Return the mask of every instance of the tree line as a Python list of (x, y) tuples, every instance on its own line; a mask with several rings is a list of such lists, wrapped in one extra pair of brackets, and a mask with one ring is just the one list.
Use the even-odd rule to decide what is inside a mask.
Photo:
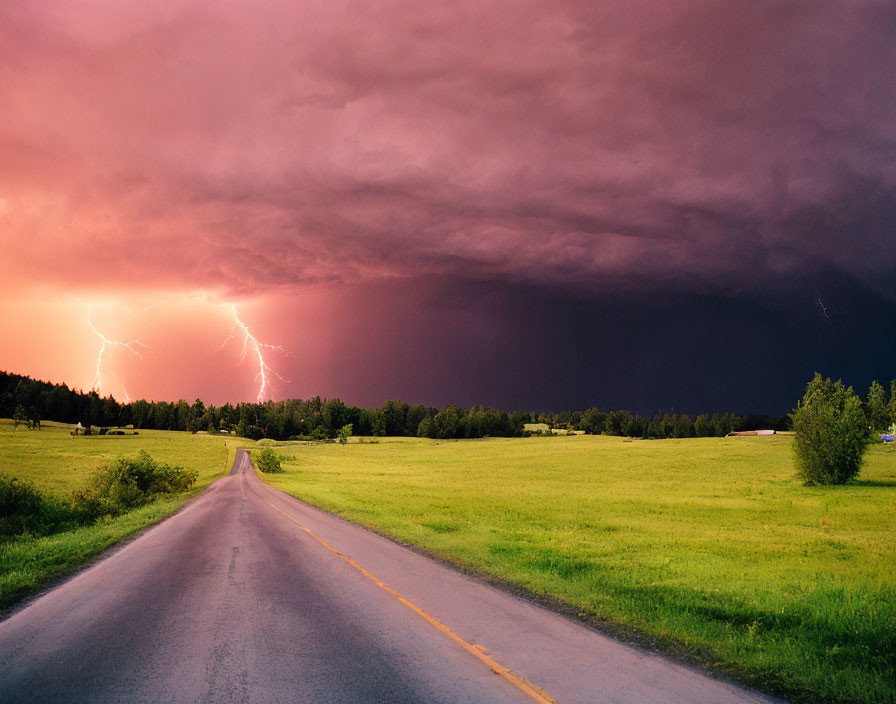
[[(22, 417), (97, 426), (128, 426), (144, 429), (219, 432), (232, 432), (248, 438), (297, 439), (334, 439), (342, 427), (351, 423), (356, 435), (444, 438), (519, 437), (530, 433), (525, 426), (530, 423), (545, 423), (551, 427), (582, 432), (645, 438), (676, 438), (723, 436), (732, 431), (766, 428), (780, 430), (790, 429), (790, 416), (740, 415), (732, 412), (695, 415), (663, 411), (647, 416), (623, 410), (603, 411), (593, 408), (547, 414), (524, 411), (509, 412), (480, 405), (467, 409), (450, 406), (442, 409), (390, 400), (380, 407), (367, 409), (345, 404), (339, 399), (296, 399), (215, 406), (196, 399), (192, 404), (183, 399), (173, 402), (140, 400), (121, 404), (112, 397), (101, 397), (94, 391), (85, 392), (7, 372), (0, 372), (0, 417)], [(896, 380), (892, 380), (889, 391), (875, 380), (862, 403), (873, 430), (883, 429), (896, 421)]]

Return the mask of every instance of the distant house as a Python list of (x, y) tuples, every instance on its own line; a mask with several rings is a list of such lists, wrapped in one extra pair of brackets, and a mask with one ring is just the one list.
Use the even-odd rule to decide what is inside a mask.
[(73, 426), (70, 432), (72, 436), (79, 435), (90, 435), (89, 427), (85, 428), (79, 421), (75, 426)]
[(760, 436), (777, 435), (777, 430), (764, 429), (762, 430), (738, 431), (729, 433), (726, 437), (739, 436)]

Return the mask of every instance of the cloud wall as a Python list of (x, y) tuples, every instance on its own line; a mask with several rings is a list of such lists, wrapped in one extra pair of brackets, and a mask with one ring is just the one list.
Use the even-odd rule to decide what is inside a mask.
[[(887, 0), (828, 2), (797, 0), (748, 4), (700, 1), (419, 3), (126, 1), (10, 0), (0, 5), (0, 240), (0, 291), (7, 300), (57, 302), (62, 306), (98, 299), (124, 302), (191, 295), (211, 302), (257, 303), (274, 331), (288, 329), (295, 301), (312, 300), (328, 312), (307, 335), (328, 346), (361, 344), (361, 322), (339, 308), (356, 290), (376, 291), (384, 311), (393, 291), (416, 290), (427, 308), (414, 329), (421, 344), (431, 345), (450, 317), (435, 291), (496, 291), (597, 304), (613, 296), (643, 312), (658, 298), (728, 301), (730, 306), (756, 306), (791, 322), (821, 313), (815, 300), (845, 310), (866, 294), (885, 306), (896, 302), (896, 80), (896, 6)], [(7, 342), (0, 365), (18, 364), (28, 346), (41, 337), (33, 325), (16, 328), (22, 344)], [(494, 308), (487, 324), (467, 313), (466, 324), (503, 329), (507, 313)], [(457, 340), (445, 343), (445, 358), (464, 365)], [(222, 394), (226, 384), (208, 383), (195, 392)], [(153, 394), (174, 393), (157, 374)], [(339, 384), (322, 382), (307, 392), (327, 393)], [(495, 400), (514, 395), (509, 379)], [(531, 321), (532, 336), (553, 328)], [(66, 366), (57, 355), (40, 369)]]

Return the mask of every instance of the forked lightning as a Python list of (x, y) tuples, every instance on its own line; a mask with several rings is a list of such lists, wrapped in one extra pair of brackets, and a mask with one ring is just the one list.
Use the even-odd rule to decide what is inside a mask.
[[(102, 376), (102, 366), (103, 358), (107, 345), (112, 346), (123, 347), (141, 359), (143, 358), (137, 347), (148, 348), (148, 346), (139, 340), (133, 340), (128, 342), (124, 342), (108, 339), (94, 326), (90, 316), (90, 308), (88, 305), (87, 312), (87, 322), (92, 331), (101, 339), (101, 345), (97, 355), (95, 375), (91, 388), (92, 391), (100, 392), (103, 383)], [(126, 389), (120, 379), (116, 376), (124, 394), (127, 403), (131, 401)]]
[(272, 345), (260, 342), (250, 331), (247, 325), (239, 318), (235, 304), (231, 304), (231, 312), (234, 322), (229, 334), (219, 349), (223, 349), (227, 342), (234, 338), (237, 328), (244, 336), (239, 364), (242, 363), (251, 347), (257, 357), (259, 371), (255, 378), (260, 382), (256, 402), (263, 403), (266, 391), (273, 399), (273, 391), (269, 381), (269, 375), (273, 375), (284, 381), (288, 381), (272, 369), (266, 362), (263, 355), (263, 350), (278, 350), (286, 354), (286, 350), (281, 345)]

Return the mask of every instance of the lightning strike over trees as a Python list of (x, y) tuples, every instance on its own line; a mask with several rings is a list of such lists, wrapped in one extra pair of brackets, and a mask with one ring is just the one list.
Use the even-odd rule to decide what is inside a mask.
[(260, 342), (250, 331), (248, 327), (239, 317), (235, 304), (232, 304), (230, 310), (234, 323), (228, 336), (224, 341), (219, 349), (223, 349), (227, 342), (234, 338), (238, 329), (243, 335), (243, 340), (239, 364), (245, 360), (247, 354), (251, 348), (257, 358), (259, 371), (255, 378), (259, 383), (257, 402), (263, 403), (266, 392), (273, 399), (273, 390), (269, 380), (269, 375), (273, 375), (282, 380), (288, 382), (266, 363), (262, 350), (278, 350), (286, 354), (286, 350), (280, 345), (272, 345)]
[[(87, 309), (87, 322), (92, 331), (97, 335), (101, 341), (101, 345), (97, 355), (95, 374), (90, 390), (100, 393), (103, 382), (102, 375), (102, 368), (103, 358), (107, 345), (115, 347), (123, 347), (141, 359), (143, 358), (137, 347), (148, 348), (148, 345), (137, 339), (127, 342), (123, 342), (107, 338), (96, 328), (91, 319), (91, 315), (90, 306)], [(116, 375), (112, 373), (120, 385), (125, 397), (126, 402), (130, 402), (131, 399), (124, 385)]]

